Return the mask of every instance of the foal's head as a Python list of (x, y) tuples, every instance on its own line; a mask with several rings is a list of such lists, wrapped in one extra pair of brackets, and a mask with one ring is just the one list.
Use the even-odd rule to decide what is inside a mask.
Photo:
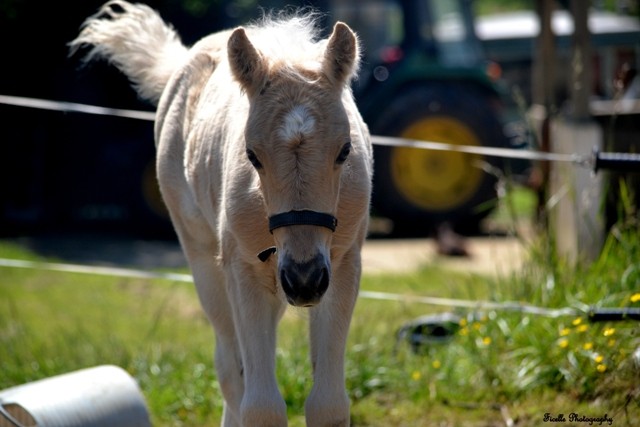
[(232, 72), (249, 98), (250, 108), (245, 134), (247, 158), (259, 176), (261, 189), (277, 249), (278, 277), (290, 304), (298, 306), (312, 306), (319, 302), (329, 285), (331, 273), (330, 249), (338, 202), (343, 165), (348, 162), (351, 148), (349, 119), (342, 103), (343, 92), (357, 69), (358, 57), (358, 44), (354, 34), (345, 24), (337, 23), (328, 42), (311, 45), (319, 52), (314, 59), (307, 51), (302, 59), (291, 58), (295, 50), (285, 60), (273, 58), (250, 42), (243, 28), (236, 29), (230, 37), (228, 44), (229, 59)]

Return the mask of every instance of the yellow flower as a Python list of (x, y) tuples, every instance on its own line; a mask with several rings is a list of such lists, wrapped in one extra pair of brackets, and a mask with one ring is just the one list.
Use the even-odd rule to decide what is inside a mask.
[(569, 328), (564, 328), (560, 331), (559, 335), (561, 336), (565, 336), (569, 335), (571, 331), (570, 330)]
[(441, 366), (441, 362), (438, 360), (434, 360), (432, 363), (432, 367), (435, 369), (439, 369)]
[(604, 330), (603, 335), (606, 337), (608, 337), (614, 334), (615, 332), (615, 328), (608, 328)]
[(411, 376), (412, 380), (417, 381), (421, 379), (421, 373), (418, 371), (413, 371)]
[(187, 409), (183, 407), (180, 407), (178, 410), (178, 415), (181, 419), (185, 419), (187, 417), (188, 413)]
[(483, 344), (487, 346), (491, 344), (492, 340), (490, 337), (484, 337), (482, 340)]
[(463, 336), (469, 335), (468, 334), (468, 328), (464, 327), (460, 329), (459, 334)]
[(588, 325), (584, 324), (580, 325), (575, 329), (579, 332), (586, 332), (588, 329)]
[(582, 318), (577, 318), (572, 321), (572, 323), (575, 327), (576, 326), (580, 325), (582, 322)]
[(596, 368), (596, 369), (599, 373), (603, 373), (607, 370), (607, 366), (604, 364), (598, 364)]
[(464, 318), (462, 318), (459, 322), (459, 324), (461, 327), (465, 327), (467, 324), (468, 323), (466, 319)]
[(630, 301), (633, 303), (639, 302), (640, 300), (640, 293), (635, 293), (630, 297)]
[(568, 347), (569, 343), (570, 342), (566, 339), (562, 339), (558, 341), (558, 345), (562, 348), (564, 348)]
[(589, 342), (587, 342), (583, 345), (583, 349), (588, 351), (589, 350), (593, 349), (593, 343)]
[(614, 339), (609, 339), (607, 343), (608, 347), (612, 347), (616, 344), (616, 340)]
[(478, 322), (474, 322), (472, 325), (473, 329), (477, 331), (480, 330), (481, 326), (482, 325)]
[(595, 354), (594, 360), (596, 363), (601, 364), (604, 359), (604, 357), (602, 355), (598, 354), (596, 356)]

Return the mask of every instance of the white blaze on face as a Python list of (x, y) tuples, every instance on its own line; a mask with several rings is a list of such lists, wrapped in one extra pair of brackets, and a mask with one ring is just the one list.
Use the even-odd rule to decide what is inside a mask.
[(314, 130), (315, 124), (315, 120), (310, 113), (307, 107), (301, 105), (297, 105), (290, 110), (285, 116), (282, 126), (280, 129), (280, 135), (284, 140), (288, 141), (296, 139), (300, 139), (307, 135), (311, 134)]

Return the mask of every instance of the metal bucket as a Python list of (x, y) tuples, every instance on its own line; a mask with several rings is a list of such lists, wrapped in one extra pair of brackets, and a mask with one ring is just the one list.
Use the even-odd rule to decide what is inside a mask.
[(127, 372), (117, 366), (105, 365), (78, 371), (53, 377), (0, 391), (0, 427), (151, 427), (145, 402), (137, 383)]

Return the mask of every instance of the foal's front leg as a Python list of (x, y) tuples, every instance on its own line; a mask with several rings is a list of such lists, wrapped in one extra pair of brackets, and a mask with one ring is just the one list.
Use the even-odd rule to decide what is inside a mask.
[(276, 331), (277, 325), (287, 305), (264, 283), (265, 278), (258, 274), (254, 273), (250, 265), (237, 261), (229, 270), (228, 290), (233, 310), (236, 333), (240, 347), (243, 367), (244, 393), (240, 408), (241, 420), (244, 427), (264, 426), (279, 427), (287, 425), (286, 405), (279, 391), (275, 374), (276, 340)]
[(314, 384), (305, 404), (306, 423), (308, 427), (350, 426), (350, 403), (345, 387), (344, 362), (346, 342), (351, 318), (357, 297), (361, 270), (359, 250), (354, 249), (345, 256), (341, 266), (336, 272), (327, 292), (319, 305), (311, 309), (310, 330), (311, 356)]

